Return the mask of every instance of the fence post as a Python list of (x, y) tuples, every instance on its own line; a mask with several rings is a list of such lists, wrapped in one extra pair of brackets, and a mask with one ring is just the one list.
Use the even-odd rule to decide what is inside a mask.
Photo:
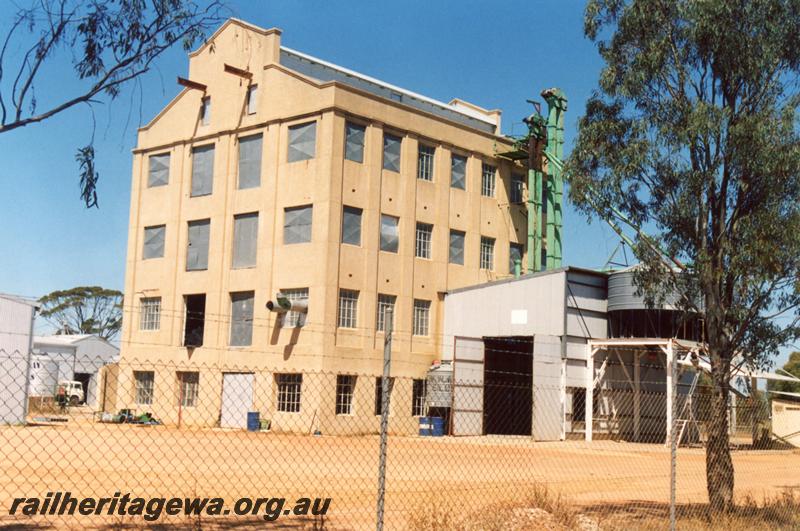
[(670, 531), (676, 531), (676, 499), (677, 447), (678, 443), (677, 422), (677, 388), (678, 374), (677, 365), (674, 354), (672, 341), (670, 341), (668, 347), (668, 357), (670, 361), (671, 387), (671, 401), (670, 408), (672, 412), (670, 430)]
[(391, 348), (393, 328), (393, 308), (389, 307), (384, 310), (384, 355), (383, 374), (381, 382), (381, 414), (379, 468), (377, 505), (377, 530), (382, 531), (384, 526), (385, 479), (388, 435), (388, 424), (390, 395), (389, 391), (390, 381)]

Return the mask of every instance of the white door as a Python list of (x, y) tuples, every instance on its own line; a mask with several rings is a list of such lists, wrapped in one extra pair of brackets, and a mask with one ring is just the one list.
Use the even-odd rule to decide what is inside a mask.
[(221, 408), (220, 426), (224, 428), (246, 428), (247, 422), (247, 412), (252, 411), (253, 405), (254, 373), (223, 373), (222, 403)]
[(484, 344), (482, 339), (468, 338), (455, 338), (455, 345), (453, 369), (453, 403), (452, 414), (454, 435), (483, 435), (484, 357)]

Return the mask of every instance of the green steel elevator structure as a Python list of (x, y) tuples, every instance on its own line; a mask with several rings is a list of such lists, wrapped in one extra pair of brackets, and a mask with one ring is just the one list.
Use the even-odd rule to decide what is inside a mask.
[(528, 258), (527, 269), (529, 273), (561, 267), (562, 259), (562, 238), (564, 182), (562, 172), (564, 133), (564, 114), (567, 109), (567, 100), (563, 92), (557, 88), (543, 90), (541, 95), (547, 104), (547, 117), (541, 116), (539, 103), (532, 102), (536, 111), (524, 120), (529, 132), (516, 142), (513, 151), (501, 153), (497, 155), (513, 160), (527, 160), (527, 187), (528, 191), (527, 206), (528, 217), (527, 224), (527, 238)]

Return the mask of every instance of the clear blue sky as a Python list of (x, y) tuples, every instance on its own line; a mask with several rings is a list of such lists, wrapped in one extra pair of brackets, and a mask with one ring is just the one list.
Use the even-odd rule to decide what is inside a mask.
[[(595, 87), (601, 65), (595, 46), (583, 36), (583, 1), (570, 0), (489, 2), (481, 0), (405, 1), (388, 10), (384, 3), (371, 0), (303, 0), (291, 2), (231, 1), (232, 15), (263, 27), (281, 27), (284, 45), (445, 102), (456, 96), (484, 107), (503, 110), (504, 133), (523, 133), (521, 119), (533, 110), (525, 99), (538, 99), (542, 89), (558, 86), (569, 98), (565, 152), (569, 152), (585, 102)], [(123, 288), (130, 189), (131, 154), (138, 125), (148, 122), (179, 90), (174, 76), (186, 74), (189, 60), (181, 49), (173, 49), (159, 60), (156, 69), (110, 104), (95, 105), (97, 162), (100, 174), (99, 209), (85, 209), (79, 199), (75, 150), (91, 139), (92, 117), (87, 108), (75, 108), (46, 122), (0, 136), (0, 192), (3, 198), (0, 210), (0, 238), (4, 254), (0, 267), (0, 291), (34, 296), (69, 287), (90, 284), (119, 289)], [(592, 267), (602, 266), (619, 240), (601, 221), (588, 222), (567, 203), (564, 218), (564, 264)], [(41, 107), (50, 99), (79, 90), (65, 57), (45, 71), (49, 83), (36, 88)], [(4, 35), (11, 14), (6, 9), (0, 17), (0, 35)]]

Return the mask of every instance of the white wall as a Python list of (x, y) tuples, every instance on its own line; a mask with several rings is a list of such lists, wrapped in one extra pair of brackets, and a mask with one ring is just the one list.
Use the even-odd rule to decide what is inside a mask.
[(35, 309), (32, 305), (16, 300), (0, 296), (0, 423), (23, 423), (26, 411), (26, 393), (28, 374), (28, 360), (31, 344), (31, 332)]

